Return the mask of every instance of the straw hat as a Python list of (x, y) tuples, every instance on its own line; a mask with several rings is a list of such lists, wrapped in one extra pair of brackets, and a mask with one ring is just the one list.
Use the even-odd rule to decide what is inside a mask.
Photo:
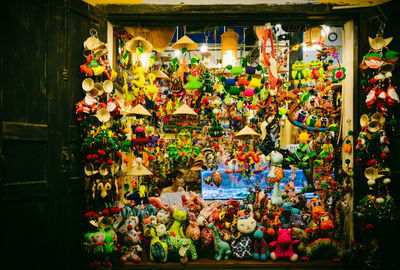
[(107, 54), (108, 52), (108, 50), (107, 45), (103, 43), (104, 44), (99, 45), (97, 49), (94, 50), (92, 55), (94, 59), (98, 59), (102, 56)]
[(381, 128), (380, 122), (376, 120), (372, 120), (374, 121), (370, 121), (368, 124), (368, 131), (372, 132), (370, 133), (378, 132)]
[(188, 105), (184, 104), (180, 106), (177, 110), (172, 113), (172, 115), (193, 115), (197, 116), (198, 114), (191, 109)]
[(380, 71), (385, 74), (385, 73), (392, 72), (394, 69), (394, 65), (392, 63), (388, 63), (386, 62), (380, 67)]
[(99, 172), (94, 170), (94, 165), (91, 163), (89, 162), (85, 164), (84, 167), (84, 171), (86, 176), (90, 176), (96, 174), (98, 173), (96, 172)]
[(95, 116), (97, 117), (100, 122), (104, 123), (110, 120), (111, 116), (108, 110), (106, 109), (102, 109), (98, 110)]
[(127, 113), (129, 114), (133, 114), (147, 116), (152, 116), (150, 112), (144, 108), (141, 104), (137, 104), (132, 110)]
[(126, 43), (126, 48), (129, 52), (136, 53), (136, 48), (140, 46), (143, 48), (143, 52), (150, 52), (151, 54), (152, 48), (152, 44), (148, 41), (140, 36), (136, 36), (138, 37), (133, 38)]
[(169, 80), (170, 79), (164, 72), (159, 70), (156, 70), (153, 72), (157, 80), (158, 79), (165, 79)]
[(383, 123), (384, 125), (386, 119), (385, 118), (382, 113), (376, 112), (378, 113), (376, 113), (371, 116), (371, 120), (375, 120), (378, 121), (381, 126), (383, 126)]
[(177, 42), (172, 45), (172, 48), (176, 50), (181, 50), (184, 48), (186, 48), (188, 50), (196, 50), (198, 46), (198, 44), (197, 44), (186, 35), (184, 35), (184, 36), (177, 41)]
[(363, 114), (360, 119), (360, 124), (362, 129), (363, 129), (367, 126), (369, 119), (369, 118), (367, 114)]
[(113, 91), (113, 82), (110, 80), (105, 80), (103, 83), (103, 88), (105, 92), (109, 94), (110, 93)]
[(97, 37), (92, 36), (88, 38), (87, 38), (83, 44), (85, 49), (88, 50), (93, 50), (97, 49), (100, 45), (105, 44), (101, 42)]
[(129, 169), (128, 170), (126, 174), (128, 176), (137, 176), (152, 175), (153, 173), (151, 172), (146, 168), (142, 165), (142, 160), (141, 158), (137, 158), (136, 160), (137, 166), (133, 167)]
[(110, 167), (110, 171), (112, 175), (116, 175), (114, 174), (118, 173), (119, 169), (120, 169), (120, 165), (117, 163), (113, 163)]
[(236, 134), (235, 133), (235, 138), (238, 139), (258, 138), (260, 135), (254, 131), (254, 130), (247, 126), (245, 126), (245, 127)]
[(220, 99), (218, 98), (214, 99), (214, 100), (211, 104), (211, 105), (216, 106), (218, 106), (222, 103)]
[(95, 83), (93, 89), (96, 89), (97, 91), (97, 95), (99, 96), (103, 95), (105, 91), (104, 90), (103, 84), (101, 83)]
[(103, 163), (99, 168), (99, 173), (103, 176), (104, 176), (108, 175), (109, 171), (108, 172), (108, 167), (109, 167), (107, 163)]
[(378, 171), (373, 167), (369, 167), (365, 169), (364, 173), (365, 177), (369, 180), (374, 180), (378, 178)]
[(82, 81), (82, 87), (84, 91), (89, 92), (93, 89), (94, 85), (94, 83), (93, 79), (89, 78), (87, 78)]
[(370, 37), (368, 38), (371, 49), (375, 51), (379, 51), (384, 48), (392, 41), (393, 37), (390, 37), (385, 39), (381, 37), (376, 37), (373, 39)]

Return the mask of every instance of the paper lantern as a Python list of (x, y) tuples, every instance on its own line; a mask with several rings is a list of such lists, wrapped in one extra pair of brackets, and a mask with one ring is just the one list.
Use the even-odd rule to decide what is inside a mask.
[(237, 58), (238, 42), (239, 35), (233, 30), (233, 29), (229, 28), (226, 32), (221, 35), (221, 61), (223, 66), (232, 65)]
[(327, 34), (321, 26), (316, 26), (307, 29), (304, 35), (304, 42), (308, 43), (309, 44), (320, 42), (321, 43), (325, 43), (327, 39)]

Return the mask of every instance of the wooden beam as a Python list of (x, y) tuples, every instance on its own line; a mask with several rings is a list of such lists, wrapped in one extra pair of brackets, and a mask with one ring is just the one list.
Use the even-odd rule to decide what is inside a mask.
[(139, 5), (117, 5), (99, 6), (108, 16), (109, 21), (115, 25), (122, 26), (145, 25), (180, 25), (180, 24), (209, 26), (227, 26), (265, 24), (267, 21), (273, 23), (287, 23), (304, 25), (321, 24), (333, 24), (339, 22), (341, 26), (347, 21), (358, 15), (361, 9), (340, 10), (336, 11), (332, 11), (332, 5), (325, 4), (313, 5), (309, 4), (297, 5), (225, 5), (156, 5), (143, 4)]
[(166, 14), (211, 14), (235, 14), (239, 13), (244, 14), (254, 14), (259, 13), (274, 14), (278, 13), (283, 14), (283, 13), (290, 14), (290, 13), (297, 14), (329, 14), (332, 10), (332, 4), (304, 4), (282, 5), (271, 5), (267, 4), (249, 5), (166, 5), (144, 4), (140, 4), (138, 5), (114, 5), (98, 6), (104, 9), (110, 14), (142, 14), (151, 15), (155, 14), (159, 15)]
[[(345, 138), (350, 130), (354, 131), (354, 90), (355, 66), (355, 56), (358, 55), (357, 52), (358, 47), (355, 39), (354, 26), (354, 21), (350, 20), (344, 24), (343, 35), (343, 65), (346, 69), (346, 78), (343, 82), (342, 95), (342, 137)], [(349, 208), (349, 215), (346, 216), (347, 221), (345, 231), (349, 233), (348, 238), (349, 242), (354, 239), (354, 226), (353, 215), (352, 215), (354, 207), (354, 194), (349, 194), (347, 198)], [(348, 167), (354, 168), (354, 145), (351, 153), (346, 153), (342, 150), (342, 166), (344, 169)], [(354, 190), (354, 186), (353, 179), (351, 179), (351, 190)], [(348, 159), (350, 162), (348, 166), (345, 162)]]

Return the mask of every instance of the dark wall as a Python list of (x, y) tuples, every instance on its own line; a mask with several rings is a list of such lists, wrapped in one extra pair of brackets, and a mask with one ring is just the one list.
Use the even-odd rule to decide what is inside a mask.
[(0, 65), (2, 75), (0, 113), (0, 199), (2, 246), (2, 269), (43, 269), (54, 268), (63, 269), (82, 268), (81, 240), (84, 233), (84, 194), (82, 172), (79, 160), (80, 138), (74, 115), (74, 104), (82, 98), (81, 81), (79, 66), (85, 60), (82, 55), (82, 43), (88, 37), (90, 28), (97, 28), (100, 38), (104, 40), (106, 29), (105, 22), (106, 16), (81, 1), (43, 0), (31, 1), (2, 1), (1, 14), (3, 24)]

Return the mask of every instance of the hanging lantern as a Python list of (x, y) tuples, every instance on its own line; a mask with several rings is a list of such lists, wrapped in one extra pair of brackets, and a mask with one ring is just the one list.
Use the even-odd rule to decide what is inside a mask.
[(304, 42), (308, 43), (306, 44), (321, 43), (325, 43), (327, 39), (327, 34), (324, 29), (320, 26), (316, 26), (307, 29), (304, 35)]
[(224, 67), (228, 65), (232, 65), (237, 58), (238, 42), (238, 41), (239, 36), (233, 29), (229, 28), (226, 32), (221, 35), (221, 62)]

